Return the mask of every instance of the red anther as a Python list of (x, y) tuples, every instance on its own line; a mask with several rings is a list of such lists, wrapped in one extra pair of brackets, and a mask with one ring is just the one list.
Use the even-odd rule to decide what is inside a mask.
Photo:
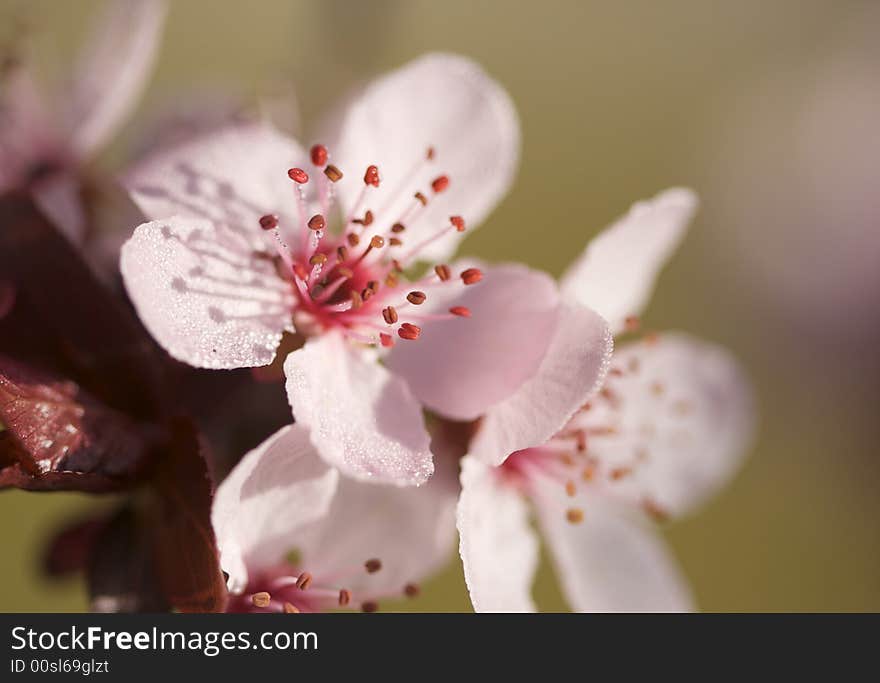
[(300, 574), (296, 581), (296, 586), (301, 590), (306, 590), (311, 583), (312, 579), (312, 575), (308, 572), (304, 572)]
[(289, 602), (285, 602), (283, 606), (284, 612), (289, 614), (300, 613), (300, 610), (296, 606)]
[(374, 294), (378, 292), (380, 284), (377, 280), (371, 280), (367, 282), (367, 288), (373, 292)]
[(355, 233), (350, 233), (346, 236), (349, 246), (354, 247), (358, 245), (360, 241), (360, 237)]
[(440, 193), (444, 191), (448, 188), (450, 181), (448, 176), (443, 175), (434, 179), (431, 183), (432, 190), (436, 193)]
[(266, 230), (270, 230), (274, 229), (278, 226), (279, 222), (277, 216), (269, 214), (263, 216), (259, 219), (259, 223), (262, 229)]
[(464, 219), (460, 216), (451, 216), (450, 221), (455, 228), (459, 232), (463, 232), (465, 229), (465, 223)]
[(448, 281), (451, 277), (451, 271), (448, 265), (443, 264), (439, 264), (434, 267), (435, 272), (441, 281)]
[(300, 168), (295, 168), (288, 169), (288, 175), (291, 180), (299, 184), (304, 184), (309, 181), (309, 176), (305, 171)]
[(396, 310), (393, 306), (389, 306), (383, 309), (382, 314), (383, 318), (387, 324), (395, 324), (398, 320), (398, 314)]
[(356, 309), (360, 308), (363, 304), (363, 299), (360, 293), (353, 290), (349, 292), (349, 296), (351, 303), (351, 308)]
[(271, 601), (271, 595), (267, 592), (264, 591), (253, 594), (251, 600), (253, 605), (259, 608), (263, 608), (268, 606)]
[(421, 192), (419, 191), (414, 194), (414, 198), (419, 201), (422, 206), (426, 206), (428, 202), (428, 198)]
[(309, 273), (303, 264), (299, 263), (295, 263), (293, 269), (294, 273), (299, 279), (304, 281), (308, 279)]
[(416, 325), (409, 323), (402, 323), (398, 330), (398, 334), (402, 339), (409, 340), (417, 340), (419, 337), (422, 329)]
[(435, 158), (436, 152), (435, 148), (433, 146), (429, 146), (426, 151), (426, 159), (428, 160), (432, 160)]
[(396, 287), (399, 281), (397, 275), (393, 272), (389, 272), (386, 276), (384, 281), (386, 285), (390, 288)]
[(397, 222), (392, 225), (391, 230), (394, 233), (399, 233), (404, 232), (406, 228), (405, 227), (402, 223)]
[(456, 316), (468, 318), (472, 316), (470, 309), (464, 306), (454, 306), (448, 309), (450, 313)]
[(404, 588), (404, 594), (409, 598), (414, 598), (418, 596), (420, 592), (420, 588), (418, 584), (412, 583), (407, 583)]
[(326, 226), (326, 222), (324, 217), (320, 214), (316, 214), (310, 218), (307, 225), (309, 229), (315, 231), (319, 231), (324, 230)]
[(374, 235), (370, 241), (370, 248), (380, 248), (384, 246), (385, 242), (384, 238), (379, 235)]
[(416, 290), (408, 293), (406, 297), (407, 300), (414, 305), (421, 305), (426, 299), (425, 293), (421, 291)]
[(402, 246), (403, 242), (398, 238), (394, 237), (390, 237), (389, 240), (389, 245), (392, 246)]
[(367, 167), (364, 177), (364, 181), (366, 185), (370, 185), (374, 187), (379, 187), (380, 181), (378, 167), (374, 165), (371, 165)]
[(323, 265), (328, 261), (326, 254), (320, 253), (316, 253), (311, 256), (309, 260), (309, 264), (313, 266), (318, 265)]
[(349, 590), (343, 588), (339, 590), (338, 601), (339, 606), (346, 606), (350, 603), (351, 599), (351, 594)]
[(332, 182), (335, 183), (342, 179), (343, 175), (342, 171), (337, 167), (331, 164), (329, 164), (325, 167), (324, 172), (325, 176)]
[(395, 343), (392, 337), (385, 333), (380, 333), (379, 338), (380, 336), (380, 342), (382, 346), (388, 348), (393, 347)]
[(374, 220), (374, 216), (371, 210), (367, 210), (365, 213), (364, 218), (360, 219), (352, 219), (352, 222), (356, 224), (362, 225), (366, 227), (372, 224)]
[(481, 281), (483, 276), (482, 271), (476, 268), (470, 268), (463, 271), (460, 276), (465, 285), (469, 285), (477, 283)]
[(350, 268), (344, 267), (338, 267), (335, 272), (338, 276), (346, 278), (352, 278), (354, 274)]
[(315, 144), (310, 151), (311, 162), (318, 167), (322, 167), (327, 164), (328, 156), (328, 152), (326, 147), (320, 144)]
[(361, 604), (361, 608), (364, 613), (374, 613), (378, 611), (379, 607), (378, 603), (374, 601), (367, 601)]
[(348, 247), (342, 245), (337, 248), (337, 260), (341, 263), (345, 262), (348, 258)]
[(380, 560), (376, 558), (373, 558), (366, 561), (364, 566), (367, 572), (372, 574), (378, 572), (382, 568), (382, 564)]
[(373, 290), (367, 287), (361, 291), (361, 297), (364, 302), (368, 301), (375, 293)]

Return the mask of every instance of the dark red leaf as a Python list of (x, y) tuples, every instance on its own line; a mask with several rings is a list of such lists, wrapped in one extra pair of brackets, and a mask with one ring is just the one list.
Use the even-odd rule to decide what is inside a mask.
[(72, 379), (103, 402), (131, 416), (151, 418), (166, 414), (164, 382), (172, 363), (156, 345), (130, 309), (97, 279), (80, 254), (35, 207), (32, 200), (25, 194), (12, 193), (0, 197), (0, 270), (3, 294), (0, 298), (4, 314), (0, 318), (0, 352)]
[(90, 558), (95, 552), (96, 542), (104, 531), (109, 520), (103, 517), (91, 517), (75, 521), (62, 529), (51, 538), (43, 557), (43, 569), (48, 576), (55, 577), (63, 577), (85, 570), (89, 563)]
[(55, 378), (0, 355), (0, 423), (4, 428), (0, 449), (0, 461), (5, 467), (0, 472), (0, 485), (40, 490), (67, 488), (94, 491), (114, 490), (130, 485), (146, 469), (155, 439), (155, 429), (148, 429), (90, 397), (73, 382)]
[(211, 612), (223, 610), (227, 597), (225, 583), (219, 564), (218, 552), (210, 516), (213, 488), (202, 441), (194, 426), (187, 420), (176, 420), (172, 426), (170, 447), (158, 465), (153, 485), (156, 497), (155, 504), (149, 508), (146, 528), (152, 544), (153, 559), (162, 592), (171, 606), (183, 612)]

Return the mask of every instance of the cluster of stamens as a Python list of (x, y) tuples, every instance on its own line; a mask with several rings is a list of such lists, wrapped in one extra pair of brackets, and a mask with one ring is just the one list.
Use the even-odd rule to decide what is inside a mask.
[(322, 612), (337, 609), (359, 610), (365, 612), (376, 612), (379, 608), (379, 599), (398, 597), (416, 598), (421, 590), (416, 583), (407, 583), (398, 595), (358, 594), (335, 582), (363, 573), (374, 574), (382, 570), (382, 562), (376, 558), (370, 558), (360, 566), (332, 577), (317, 577), (307, 571), (291, 572), (291, 565), (283, 564), (262, 573), (252, 579), (246, 592), (232, 598), (226, 611), (239, 612), (285, 613)]
[[(582, 489), (616, 497), (618, 493), (614, 486), (629, 481), (649, 462), (650, 455), (647, 448), (636, 436), (653, 437), (654, 426), (648, 424), (640, 426), (641, 434), (623, 433), (620, 428), (624, 398), (615, 388), (615, 381), (620, 378), (637, 376), (640, 372), (640, 362), (634, 355), (625, 366), (611, 366), (603, 387), (592, 400), (581, 407), (562, 430), (543, 446), (523, 450), (511, 454), (501, 468), (501, 474), (505, 481), (529, 493), (531, 479), (536, 476), (548, 477), (562, 486), (567, 497), (574, 498)], [(626, 461), (609, 462), (600, 455), (602, 440), (627, 438), (633, 444), (631, 454)], [(655, 522), (667, 521), (669, 512), (649, 495), (640, 495), (636, 503)], [(572, 506), (564, 512), (569, 523), (578, 524), (584, 521), (585, 516), (583, 508)], [(667, 387), (661, 382), (651, 382), (646, 385), (649, 393), (658, 399), (666, 399)], [(670, 407), (674, 414), (684, 418), (694, 408), (686, 401), (673, 401)], [(626, 320), (626, 333), (639, 332), (639, 321), (633, 317)], [(658, 336), (653, 331), (642, 335), (642, 340), (648, 344), (656, 343)], [(602, 419), (596, 417), (597, 412), (601, 413)]]
[[(328, 233), (328, 216), (334, 203), (334, 186), (344, 178), (344, 172), (331, 163), (328, 149), (320, 144), (312, 146), (310, 158), (315, 171), (312, 175), (302, 168), (290, 168), (287, 174), (293, 185), (298, 217), (297, 225), (283, 225), (276, 215), (266, 214), (259, 219), (260, 227), (274, 236), (276, 268), (280, 276), (291, 282), (295, 296), (294, 325), (303, 334), (335, 327), (355, 341), (389, 347), (395, 345), (395, 337), (413, 342), (421, 336), (421, 322), (451, 317), (470, 317), (471, 311), (463, 306), (452, 306), (445, 312), (420, 313), (417, 309), (428, 299), (431, 288), (456, 284), (474, 285), (484, 277), (478, 268), (467, 268), (455, 277), (447, 264), (437, 264), (418, 280), (409, 283), (404, 272), (428, 246), (452, 231), (464, 232), (466, 226), (462, 216), (450, 215), (448, 224), (414, 245), (405, 244), (406, 231), (433, 197), (447, 190), (451, 182), (448, 175), (438, 175), (430, 183), (430, 191), (414, 191), (412, 203), (402, 214), (384, 223), (380, 221), (382, 210), (367, 208), (372, 190), (379, 187), (382, 181), (378, 166), (371, 163), (365, 170), (361, 192), (349, 214), (342, 219), (341, 231), (335, 234)], [(312, 213), (315, 204), (307, 201), (306, 190), (314, 187), (318, 213)], [(423, 157), (423, 163), (432, 162), (436, 155), (430, 147)]]

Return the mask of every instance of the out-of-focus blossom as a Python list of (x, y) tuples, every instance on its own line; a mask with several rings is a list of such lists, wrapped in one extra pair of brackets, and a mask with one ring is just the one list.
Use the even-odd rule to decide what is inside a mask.
[(152, 222), (139, 226), (122, 251), (121, 268), (125, 284), (144, 323), (172, 356), (196, 366), (216, 369), (266, 366), (274, 360), (284, 331), (295, 332), (300, 346), (284, 360), (288, 394), (297, 422), (309, 428), (315, 446), (325, 460), (348, 475), (378, 482), (419, 485), (431, 475), (431, 457), (420, 408), (405, 382), (375, 361), (376, 352), (393, 345), (418, 343), (424, 321), (441, 317), (464, 329), (472, 324), (465, 306), (424, 314), (424, 303), (480, 281), (482, 272), (475, 268), (455, 270), (438, 263), (424, 277), (408, 278), (404, 270), (420, 261), (444, 259), (455, 249), (465, 228), (480, 223), (511, 184), (518, 153), (519, 133), (515, 113), (507, 94), (471, 61), (451, 55), (428, 55), (372, 83), (325, 122), (324, 142), (308, 150), (266, 125), (236, 125), (153, 156), (129, 174), (127, 181), (134, 199)]
[[(504, 450), (509, 442), (490, 420), (479, 425), (468, 455), (463, 459), (458, 517), (461, 556), (473, 605), (479, 611), (534, 611), (530, 590), (538, 558), (538, 543), (528, 521), (530, 502), (553, 557), (567, 601), (575, 611), (673, 611), (690, 609), (691, 596), (675, 565), (647, 523), (680, 514), (720, 486), (736, 468), (751, 430), (751, 394), (738, 368), (725, 351), (682, 335), (669, 333), (618, 346), (600, 391), (570, 412), (568, 423), (540, 445), (515, 451)], [(609, 318), (616, 333), (626, 333), (647, 301), (659, 269), (679, 241), (696, 206), (696, 198), (686, 190), (672, 190), (633, 207), (629, 214), (598, 236), (562, 278), (562, 289), (568, 299), (589, 303)], [(520, 409), (520, 422), (539, 419), (547, 399), (539, 395)]]
[(380, 599), (417, 595), (417, 583), (444, 565), (450, 555), (455, 538), (454, 511), (458, 488), (455, 475), (455, 460), (435, 444), (438, 459), (436, 472), (429, 483), (419, 489), (363, 483), (344, 477), (319, 456), (305, 427), (294, 425), (284, 427), (256, 449), (247, 454), (218, 488), (213, 507), (212, 518), (231, 595), (229, 611), (286, 612), (311, 612), (350, 607), (373, 612)]
[(879, 15), (876, 5), (854, 11), (854, 16), (809, 58), (761, 70), (761, 78), (733, 90), (718, 124), (712, 128), (716, 214), (718, 224), (728, 226), (714, 238), (725, 247), (726, 261), (736, 267), (731, 276), (738, 286), (764, 304), (799, 335), (810, 334), (798, 344), (850, 345), (880, 331), (880, 194), (877, 189), (880, 172), (880, 41), (876, 40)]
[(26, 189), (32, 192), (41, 207), (72, 241), (77, 242), (83, 237), (86, 220), (79, 179), (82, 168), (119, 128), (136, 102), (145, 84), (155, 58), (165, 14), (165, 3), (160, 0), (109, 0), (107, 9), (96, 24), (72, 70), (68, 81), (51, 94), (41, 92), (26, 64), (15, 55), (8, 55), (0, 77), (0, 193), (14, 189)]

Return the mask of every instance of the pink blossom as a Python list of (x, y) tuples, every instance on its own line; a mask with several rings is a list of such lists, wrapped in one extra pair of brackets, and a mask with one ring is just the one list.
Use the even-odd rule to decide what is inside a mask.
[(343, 608), (374, 610), (380, 599), (416, 595), (417, 583), (446, 564), (455, 541), (454, 512), (458, 489), (453, 460), (440, 442), (433, 445), (439, 456), (437, 470), (429, 483), (419, 489), (363, 483), (342, 476), (318, 455), (304, 426), (286, 426), (243, 458), (217, 490), (212, 515), (223, 568), (229, 576), (230, 610), (268, 612), (296, 611), (309, 612)]
[[(576, 611), (676, 611), (690, 608), (691, 595), (675, 564), (647, 523), (681, 514), (721, 486), (736, 468), (751, 431), (751, 395), (739, 369), (724, 350), (680, 334), (668, 333), (625, 344), (615, 351), (606, 377), (596, 380), (602, 389), (572, 410), (567, 421), (541, 442), (527, 447), (512, 448), (541, 421), (548, 404), (559, 398), (549, 391), (523, 396), (516, 410), (486, 412), (462, 465), (462, 492), (457, 510), (461, 557), (473, 605), (479, 611), (533, 611), (530, 588), (538, 560), (538, 542), (529, 524), (531, 507), (552, 554), (567, 600)], [(633, 207), (629, 214), (595, 238), (560, 281), (566, 301), (588, 303), (607, 317), (617, 335), (625, 331), (645, 305), (660, 268), (680, 240), (697, 204), (689, 190), (670, 190)], [(575, 366), (578, 347), (569, 341), (559, 362), (561, 372)], [(596, 348), (592, 337), (584, 348)]]
[(67, 81), (49, 97), (40, 91), (29, 70), (19, 57), (12, 54), (0, 77), (3, 86), (0, 97), (0, 193), (17, 188), (26, 188), (32, 192), (42, 208), (71, 239), (79, 241), (85, 228), (85, 215), (80, 196), (78, 177), (83, 167), (115, 132), (127, 117), (143, 89), (156, 55), (166, 8), (161, 0), (109, 0), (106, 10), (96, 23)]
[[(480, 271), (438, 263), (453, 252), (464, 231), (479, 224), (510, 185), (518, 156), (519, 134), (515, 113), (507, 94), (474, 63), (452, 55), (428, 55), (372, 83), (325, 124), (329, 129), (309, 150), (265, 124), (236, 124), (155, 155), (130, 173), (126, 181), (137, 204), (152, 221), (139, 226), (121, 252), (121, 270), (129, 293), (146, 327), (172, 356), (195, 366), (218, 369), (265, 366), (273, 362), (284, 331), (295, 332), (304, 344), (284, 360), (288, 395), (297, 423), (306, 426), (323, 459), (347, 475), (379, 482), (419, 485), (431, 476), (431, 456), (420, 408), (406, 383), (375, 360), (387, 347), (422, 344), (424, 324), (441, 318), (462, 330), (475, 324), (464, 307), (425, 313), (426, 303), (480, 284)], [(425, 275), (410, 281), (403, 269), (425, 260), (433, 263)]]

